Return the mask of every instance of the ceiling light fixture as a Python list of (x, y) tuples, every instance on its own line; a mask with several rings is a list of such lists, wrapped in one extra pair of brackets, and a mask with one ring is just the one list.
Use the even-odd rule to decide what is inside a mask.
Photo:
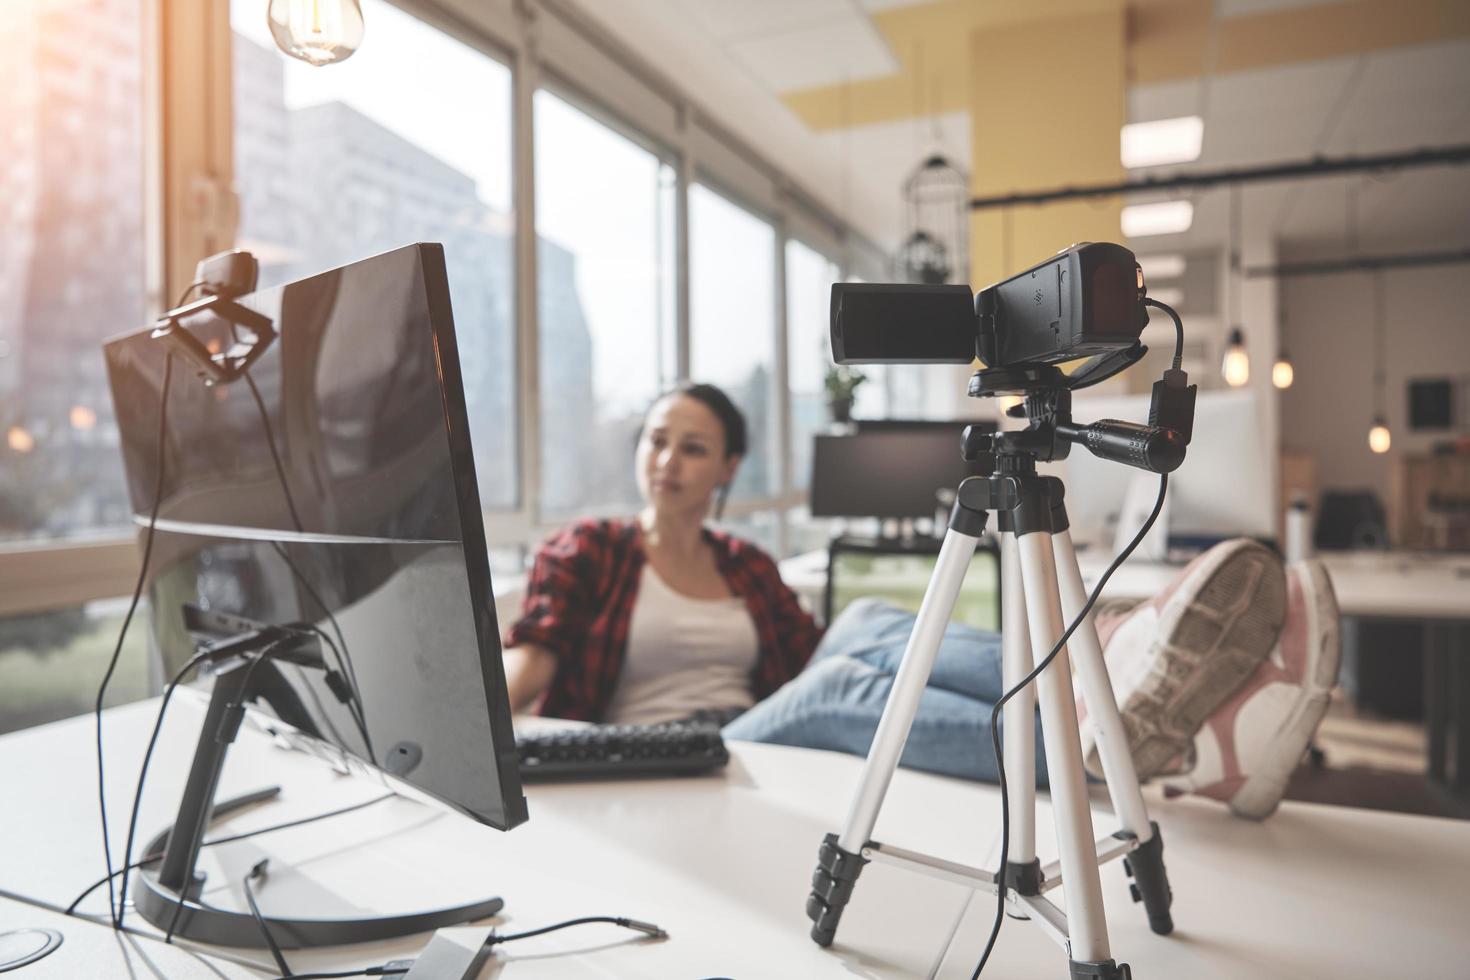
[(1286, 317), (1283, 312), (1278, 329), (1278, 356), (1272, 367), (1271, 378), (1273, 386), (1281, 391), (1290, 388), (1294, 380), (1294, 368), (1286, 349), (1284, 338), (1284, 334), (1286, 323)]
[(1250, 375), (1250, 364), (1242, 327), (1239, 322), (1241, 318), (1240, 284), (1241, 276), (1240, 247), (1241, 229), (1240, 191), (1238, 186), (1232, 185), (1230, 192), (1229, 268), (1230, 284), (1230, 321), (1232, 325), (1222, 362), (1222, 374), (1227, 384), (1232, 387), (1241, 387), (1248, 383)]
[(1123, 166), (1129, 169), (1195, 161), (1201, 156), (1203, 137), (1203, 120), (1199, 115), (1127, 124), (1122, 127), (1120, 138), (1120, 156)]
[(1188, 230), (1192, 224), (1194, 208), (1190, 201), (1166, 201), (1162, 202), (1124, 206), (1121, 215), (1122, 232), (1129, 239), (1154, 235), (1180, 233)]
[(359, 0), (270, 0), (267, 12), (269, 28), (277, 45), (284, 53), (314, 66), (322, 66), (343, 61), (352, 55), (361, 45), (364, 32), (364, 22)]
[(1138, 256), (1137, 259), (1143, 271), (1148, 282), (1182, 277), (1186, 268), (1186, 260), (1183, 254), (1153, 254), (1155, 255)]
[(1382, 272), (1374, 271), (1373, 278), (1374, 330), (1376, 343), (1374, 381), (1375, 415), (1368, 437), (1370, 450), (1376, 454), (1386, 454), (1391, 448), (1391, 433), (1386, 420), (1385, 398), (1386, 382), (1386, 344), (1383, 303)]

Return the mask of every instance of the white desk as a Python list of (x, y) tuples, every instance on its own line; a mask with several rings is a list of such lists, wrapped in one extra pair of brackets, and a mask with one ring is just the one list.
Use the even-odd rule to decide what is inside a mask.
[[(276, 861), (260, 901), (277, 912), (355, 905), (383, 912), (490, 891), (506, 897), (506, 928), (530, 927), (584, 914), (624, 915), (656, 921), (672, 934), (663, 942), (632, 941), (614, 926), (574, 929), (508, 946), (488, 975), (507, 977), (905, 977), (925, 975), (966, 895), (962, 888), (875, 864), (865, 870), (832, 950), (811, 944), (802, 910), (819, 839), (839, 824), (862, 760), (827, 753), (734, 743), (732, 764), (722, 776), (693, 779), (529, 787), (531, 822), (505, 835), (407, 801), (391, 801), (325, 822), (207, 850), (213, 902), (238, 901), (238, 876), (263, 855)], [(1146, 978), (1463, 976), (1470, 945), (1463, 918), (1470, 902), (1470, 823), (1287, 802), (1264, 825), (1235, 820), (1216, 804), (1188, 799), (1155, 803), (1175, 897), (1176, 935), (1156, 938), (1131, 902), (1117, 861), (1102, 871), (1114, 952)], [(7, 805), (0, 807), (0, 888), (60, 907), (100, 873), (90, 719), (80, 718), (0, 737)], [(970, 863), (987, 863), (998, 829), (997, 789), (900, 770), (877, 829), (877, 838)], [(283, 797), (227, 824), (239, 831), (329, 809), (382, 792), (371, 778), (329, 775), (316, 760), (275, 748), (247, 727), (232, 750), (221, 794), (279, 783)], [(149, 836), (171, 818), (204, 705), (180, 695), (160, 741), (139, 832)], [(107, 725), (116, 847), (154, 701), (109, 711)], [(992, 961), (993, 977), (1057, 977), (1064, 974), (1062, 953), (1032, 925), (1008, 920)], [(415, 953), (423, 939), (287, 954), (298, 971), (359, 968)], [(940, 977), (969, 977), (991, 919), (990, 898), (973, 902)], [(1038, 839), (1050, 851), (1049, 815), (1043, 806)], [(261, 951), (214, 951), (265, 965)]]
[(134, 980), (214, 980), (258, 977), (259, 973), (223, 959), (177, 946), (167, 945), (156, 939), (124, 932), (120, 933), (103, 924), (65, 916), (58, 912), (0, 896), (0, 932), (18, 929), (48, 929), (62, 934), (64, 942), (50, 954), (13, 974), (19, 980), (40, 980), (44, 978), (125, 977)]

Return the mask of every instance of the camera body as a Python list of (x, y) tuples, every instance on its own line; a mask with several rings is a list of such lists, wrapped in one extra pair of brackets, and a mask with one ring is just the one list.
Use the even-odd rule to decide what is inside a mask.
[(832, 287), (831, 338), (834, 360), (840, 364), (969, 363), (977, 357), (989, 368), (1048, 365), (1124, 351), (1136, 345), (1147, 320), (1143, 274), (1132, 252), (1119, 244), (1083, 242), (972, 296), (968, 287), (837, 283)]

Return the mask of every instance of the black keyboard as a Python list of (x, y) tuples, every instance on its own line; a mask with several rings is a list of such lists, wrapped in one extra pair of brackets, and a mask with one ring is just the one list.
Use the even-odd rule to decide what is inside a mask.
[(517, 743), (521, 776), (524, 781), (662, 775), (693, 775), (723, 767), (730, 759), (717, 725), (701, 721), (643, 725), (603, 725), (518, 734)]

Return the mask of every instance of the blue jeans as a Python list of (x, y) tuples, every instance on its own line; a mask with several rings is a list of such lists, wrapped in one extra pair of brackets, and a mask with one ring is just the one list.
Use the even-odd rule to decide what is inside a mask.
[[(916, 617), (872, 598), (851, 603), (832, 623), (804, 672), (722, 729), (726, 738), (840, 751), (857, 755), (867, 755)], [(997, 634), (951, 622), (945, 632), (901, 757), (902, 766), (987, 782), (997, 782), (997, 765), (988, 726), (994, 703), (1004, 693), (1001, 637)], [(1036, 776), (1039, 786), (1047, 785), (1039, 719), (1035, 722)]]

